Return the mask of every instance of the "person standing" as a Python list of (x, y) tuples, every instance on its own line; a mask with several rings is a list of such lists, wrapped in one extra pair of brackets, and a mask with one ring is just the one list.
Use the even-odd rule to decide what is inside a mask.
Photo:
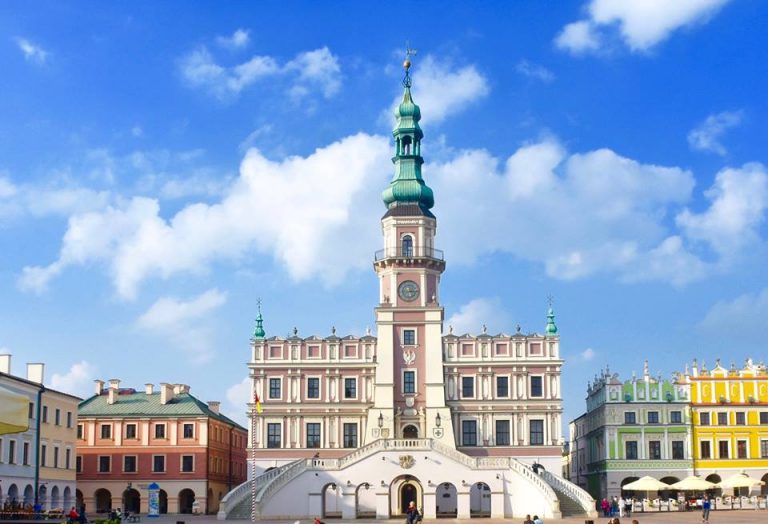
[(543, 524), (543, 520), (537, 515), (534, 515), (533, 520), (534, 524)]
[(527, 514), (523, 523), (524, 524), (534, 524), (533, 519), (532, 521), (531, 517), (529, 513), (528, 516)]
[(708, 523), (708, 519), (711, 507), (711, 501), (708, 495), (704, 494), (702, 505), (702, 523)]
[(601, 502), (601, 508), (605, 517), (609, 516), (610, 507), (610, 503), (608, 502), (607, 498), (603, 498)]
[(414, 501), (410, 501), (407, 510), (406, 514), (407, 524), (416, 524), (420, 519), (420, 515)]

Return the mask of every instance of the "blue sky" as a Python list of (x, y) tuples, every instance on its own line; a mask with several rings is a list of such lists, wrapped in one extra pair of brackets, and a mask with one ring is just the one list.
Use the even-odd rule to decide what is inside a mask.
[(0, 349), (13, 354), (16, 373), (29, 361), (46, 361), (48, 384), (82, 395), (90, 394), (93, 378), (119, 378), (136, 388), (147, 382), (185, 382), (203, 400), (221, 399), (226, 412), (242, 420), (248, 340), (261, 296), (268, 335), (302, 334), (363, 333), (372, 323), (378, 285), (370, 261), (381, 240), (378, 221), (384, 210), (379, 194), (391, 178), (391, 107), (400, 93), (404, 42), (418, 49), (413, 68), (414, 98), (423, 111), (425, 179), (435, 191), (438, 239), (449, 263), (441, 286), (447, 321), (457, 331), (478, 333), (485, 322), (491, 332), (544, 331), (547, 297), (552, 294), (566, 362), (563, 372), (566, 420), (580, 414), (587, 381), (606, 365), (627, 376), (648, 358), (652, 372), (667, 375), (693, 358), (741, 362), (766, 356), (762, 328), (768, 313), (768, 285), (763, 267), (766, 259), (768, 76), (764, 59), (768, 7), (758, 0), (680, 0), (671, 8), (662, 1), (579, 0), (500, 3), (389, 2), (156, 3), (38, 2), (0, 4)]

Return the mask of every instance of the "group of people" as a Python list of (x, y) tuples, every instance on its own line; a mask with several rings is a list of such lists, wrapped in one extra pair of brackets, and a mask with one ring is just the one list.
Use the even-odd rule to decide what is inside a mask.
[(532, 520), (530, 514), (528, 514), (525, 519), (523, 523), (524, 524), (543, 524), (543, 520), (537, 515), (534, 515)]
[(633, 509), (634, 499), (630, 498), (621, 499), (615, 496), (610, 501), (606, 497), (601, 501), (600, 506), (604, 517), (630, 517)]

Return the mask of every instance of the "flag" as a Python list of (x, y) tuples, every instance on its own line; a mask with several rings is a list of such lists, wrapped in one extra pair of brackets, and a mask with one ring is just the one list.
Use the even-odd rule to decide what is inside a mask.
[(262, 412), (262, 407), (260, 399), (257, 393), (255, 393), (255, 397), (254, 398), (256, 410), (258, 414), (261, 414)]

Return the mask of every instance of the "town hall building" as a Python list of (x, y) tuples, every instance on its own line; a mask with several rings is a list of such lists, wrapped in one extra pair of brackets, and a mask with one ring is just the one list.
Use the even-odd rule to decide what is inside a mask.
[(359, 337), (337, 335), (300, 337), (296, 328), (290, 337), (267, 336), (260, 310), (251, 343), (249, 370), (253, 401), (249, 406), (252, 479), (230, 492), (222, 501), (219, 518), (388, 518), (402, 515), (412, 500), (427, 518), (484, 516), (511, 517), (537, 514), (545, 518), (594, 513), (594, 500), (583, 490), (561, 477), (562, 418), (560, 338), (551, 306), (543, 323), (544, 333), (524, 333), (519, 326), (510, 334), (459, 334), (445, 328), (440, 283), (447, 261), (436, 240), (437, 220), (432, 211), (435, 195), (422, 178), (420, 109), (411, 96), (410, 60), (405, 60), (404, 96), (396, 111), (394, 177), (382, 195), (386, 210), (382, 218), (383, 248), (374, 254), (373, 266), (379, 283), (378, 302), (375, 306), (376, 332)]

